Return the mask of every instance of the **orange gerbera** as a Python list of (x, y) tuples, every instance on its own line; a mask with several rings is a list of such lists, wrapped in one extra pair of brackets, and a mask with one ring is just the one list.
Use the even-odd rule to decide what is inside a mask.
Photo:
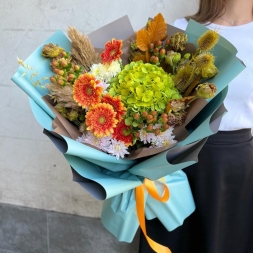
[(84, 74), (79, 76), (77, 80), (75, 82), (73, 86), (73, 96), (74, 100), (78, 103), (78, 105), (83, 107), (84, 108), (92, 106), (100, 102), (101, 98), (101, 95), (103, 91), (103, 87), (97, 86), (101, 81), (100, 80), (96, 80), (94, 75), (86, 73)]
[(86, 114), (86, 120), (87, 130), (90, 130), (95, 136), (99, 138), (103, 137), (108, 136), (112, 133), (113, 133), (114, 129), (115, 128), (118, 121), (115, 117), (116, 113), (113, 108), (110, 104), (103, 103), (99, 103), (91, 108), (89, 110)]
[(121, 121), (123, 116), (125, 115), (126, 109), (121, 101), (121, 100), (120, 96), (116, 97), (113, 97), (108, 93), (102, 97), (101, 102), (110, 104), (115, 109), (113, 110), (117, 113), (116, 115), (116, 119), (119, 121)]
[(122, 121), (118, 123), (116, 127), (114, 129), (114, 133), (113, 131), (112, 137), (119, 141), (120, 141), (124, 142), (126, 146), (132, 145), (133, 141), (132, 133), (131, 128), (131, 127), (126, 125), (123, 119)]
[(105, 49), (102, 53), (101, 55), (102, 61), (105, 65), (105, 63), (109, 63), (110, 64), (111, 62), (119, 59), (121, 54), (123, 53), (121, 49), (122, 47), (122, 40), (118, 40), (112, 39), (112, 40), (107, 42), (105, 45)]

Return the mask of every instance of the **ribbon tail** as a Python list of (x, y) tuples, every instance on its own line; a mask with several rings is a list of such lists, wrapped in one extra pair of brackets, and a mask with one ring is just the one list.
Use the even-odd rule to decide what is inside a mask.
[(147, 234), (146, 229), (145, 218), (145, 214), (144, 210), (145, 204), (144, 198), (145, 194), (145, 190), (144, 185), (140, 185), (142, 186), (138, 186), (135, 190), (136, 196), (136, 202), (137, 214), (141, 229), (147, 240), (150, 246), (155, 252), (160, 253), (172, 253), (169, 248), (162, 245), (156, 242), (150, 238)]

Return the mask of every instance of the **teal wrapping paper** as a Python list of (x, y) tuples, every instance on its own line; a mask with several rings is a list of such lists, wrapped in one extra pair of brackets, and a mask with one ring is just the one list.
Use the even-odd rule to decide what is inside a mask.
[[(170, 200), (164, 203), (154, 199), (146, 192), (145, 195), (146, 200), (145, 213), (147, 219), (152, 219), (157, 217), (169, 231), (171, 231), (181, 225), (186, 217), (187, 217), (195, 210), (195, 206), (188, 181), (187, 177), (183, 171), (178, 171), (164, 177), (164, 179), (170, 191)], [(101, 219), (104, 226), (120, 241), (130, 242), (132, 241), (139, 226), (139, 222), (137, 216), (136, 209), (135, 194), (135, 190), (130, 190), (104, 201)], [(162, 194), (163, 187), (159, 188), (159, 184), (156, 182), (156, 186), (159, 193)]]
[[(104, 201), (101, 217), (102, 222), (107, 229), (121, 241), (131, 242), (139, 226), (136, 214), (135, 199), (135, 193), (134, 189), (143, 183), (144, 178), (155, 180), (164, 177), (171, 194), (169, 201), (165, 203), (158, 202), (146, 193), (145, 197), (146, 201), (145, 213), (148, 220), (157, 217), (169, 231), (181, 225), (186, 217), (192, 213), (195, 207), (188, 181), (181, 169), (196, 163), (198, 154), (205, 142), (207, 137), (217, 132), (221, 118), (225, 112), (223, 101), (227, 93), (229, 82), (235, 78), (245, 67), (241, 61), (236, 58), (237, 51), (229, 42), (222, 38), (212, 52), (216, 58), (216, 65), (220, 72), (211, 80), (217, 87), (218, 92), (213, 99), (206, 100), (203, 108), (184, 128), (185, 137), (177, 143), (175, 147), (148, 158), (132, 160), (128, 159), (118, 159), (103, 152), (78, 142), (72, 138), (56, 132), (53, 123), (58, 117), (43, 98), (48, 93), (48, 89), (42, 88), (47, 82), (46, 77), (54, 75), (49, 66), (49, 60), (41, 56), (42, 46), (51, 42), (62, 47), (69, 52), (72, 44), (62, 31), (57, 31), (31, 54), (24, 62), (25, 65), (33, 66), (34, 70), (29, 70), (27, 74), (23, 75), (25, 71), (21, 65), (11, 79), (29, 96), (30, 107), (38, 123), (44, 128), (44, 132), (64, 156), (70, 165), (73, 173), (73, 180), (79, 184), (93, 196), (97, 199)], [(125, 16), (90, 34), (89, 37), (96, 48), (102, 48), (105, 42), (114, 38), (125, 40), (134, 34), (129, 18)], [(189, 42), (194, 44), (196, 40), (207, 28), (191, 20), (185, 32), (188, 36)], [(168, 26), (168, 33), (174, 33), (178, 29)], [(38, 73), (31, 80), (31, 73)], [(34, 86), (33, 83), (39, 81), (40, 85)]]

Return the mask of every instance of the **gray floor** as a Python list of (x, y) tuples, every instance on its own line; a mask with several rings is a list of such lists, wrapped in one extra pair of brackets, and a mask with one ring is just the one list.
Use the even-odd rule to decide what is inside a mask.
[(105, 229), (98, 218), (91, 218), (41, 210), (3, 204), (0, 204), (0, 253), (120, 253), (138, 253), (138, 232), (133, 242), (129, 244), (120, 242)]

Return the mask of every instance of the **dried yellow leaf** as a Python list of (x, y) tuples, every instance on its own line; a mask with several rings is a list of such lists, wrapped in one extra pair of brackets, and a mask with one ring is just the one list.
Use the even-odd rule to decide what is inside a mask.
[(148, 26), (148, 32), (149, 40), (152, 42), (158, 41), (163, 39), (166, 35), (167, 31), (167, 26), (163, 17), (161, 13), (158, 13), (154, 18), (154, 20), (151, 20), (151, 21)]
[(148, 50), (148, 46), (150, 42), (148, 34), (148, 31), (143, 29), (139, 31), (138, 31), (136, 35), (136, 44), (139, 49), (143, 51), (147, 51)]

